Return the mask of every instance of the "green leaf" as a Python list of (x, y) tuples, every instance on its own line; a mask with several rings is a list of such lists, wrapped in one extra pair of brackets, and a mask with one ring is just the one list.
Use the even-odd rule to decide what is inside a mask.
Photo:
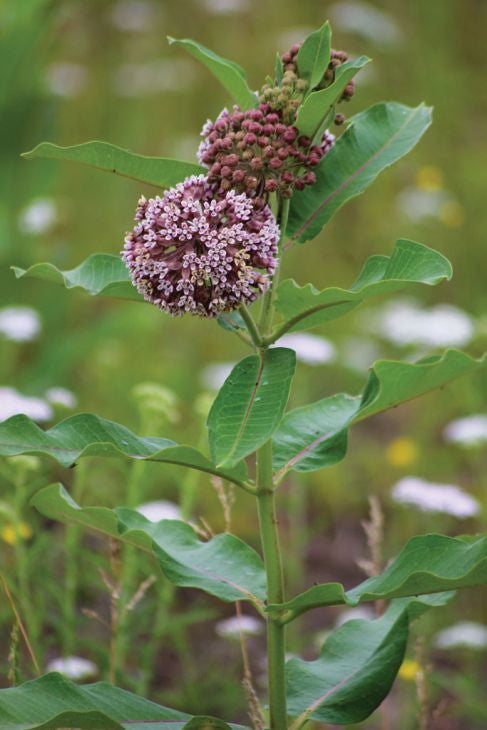
[(159, 705), (106, 683), (98, 683), (80, 686), (56, 673), (50, 673), (38, 679), (26, 682), (20, 686), (0, 690), (0, 727), (10, 730), (54, 730), (65, 727), (102, 730), (115, 730), (144, 728), (182, 730), (192, 716)]
[(280, 54), (277, 52), (275, 63), (275, 80), (278, 86), (281, 86), (282, 81), (284, 72), (284, 68), (282, 59)]
[(346, 455), (348, 429), (352, 424), (442, 386), (456, 378), (473, 371), (485, 363), (485, 357), (477, 360), (457, 350), (448, 350), (441, 356), (434, 356), (415, 363), (381, 360), (374, 363), (362, 395), (354, 397), (344, 394), (335, 395), (287, 413), (273, 438), (274, 446), (273, 460), (275, 468), (281, 468), (278, 480), (290, 469), (301, 471), (311, 471), (337, 463)]
[(184, 466), (220, 476), (241, 485), (246, 476), (246, 464), (241, 464), (232, 469), (219, 470), (200, 452), (189, 446), (180, 445), (168, 439), (157, 437), (139, 437), (124, 426), (89, 413), (81, 413), (67, 418), (47, 431), (42, 430), (34, 421), (22, 414), (16, 415), (0, 423), (0, 456), (10, 456), (28, 453), (50, 456), (66, 467), (71, 466), (81, 457), (93, 456), (142, 459)]
[(296, 121), (296, 125), (301, 133), (313, 139), (315, 136), (323, 121), (340, 98), (347, 85), (353, 78), (371, 59), (365, 56), (362, 56), (352, 61), (347, 62), (339, 66), (336, 72), (335, 81), (329, 86), (325, 88), (309, 94), (299, 109)]
[(245, 111), (257, 105), (257, 97), (250, 89), (247, 82), (244, 70), (236, 63), (220, 56), (214, 52), (200, 44), (190, 39), (175, 39), (168, 36), (168, 40), (170, 44), (181, 46), (195, 58), (206, 66), (232, 96), (237, 104)]
[(16, 278), (28, 277), (46, 280), (64, 286), (68, 289), (77, 288), (83, 289), (91, 295), (109, 296), (141, 302), (145, 301), (132, 284), (127, 267), (119, 256), (101, 253), (92, 255), (74, 269), (62, 271), (52, 264), (48, 263), (42, 263), (34, 264), (26, 270), (16, 267), (12, 267)]
[(298, 52), (297, 59), (297, 64), (300, 77), (308, 81), (310, 89), (313, 89), (322, 79), (330, 61), (331, 41), (331, 29), (328, 21), (326, 21), (323, 26), (309, 35), (304, 42)]
[(317, 180), (315, 184), (294, 194), (291, 203), (287, 235), (295, 240), (306, 241), (315, 237), (336, 211), (349, 200), (363, 192), (383, 170), (398, 160), (414, 147), (431, 123), (431, 109), (422, 104), (415, 109), (394, 102), (376, 104), (351, 119), (349, 127), (315, 169)]
[(385, 599), (390, 599), (457, 590), (464, 587), (472, 587), (487, 583), (487, 537), (482, 537), (470, 543), (458, 538), (453, 538), (437, 534), (429, 534), (412, 538), (383, 573), (366, 580), (351, 590), (346, 591), (341, 583), (331, 583), (314, 586), (283, 604), (269, 606), (268, 611), (280, 614), (286, 622), (309, 610), (325, 606), (345, 604), (356, 607), (360, 603)]
[(252, 355), (244, 359), (235, 366), (222, 387), (213, 404), (208, 417), (209, 443), (212, 461), (220, 466), (231, 467), (265, 443), (271, 436), (281, 420), (288, 398), (296, 360), (294, 351), (286, 348), (273, 348), (266, 351), (262, 356)]
[(410, 284), (419, 284), (435, 285), (452, 277), (452, 268), (450, 262), (440, 253), (428, 247), (410, 240), (401, 239), (397, 241), (391, 256), (372, 256), (368, 258), (361, 273), (350, 289), (331, 287), (320, 291), (310, 284), (301, 287), (292, 279), (285, 280), (277, 288), (276, 308), (288, 322), (278, 331), (296, 331), (311, 328), (344, 315), (372, 296), (376, 296), (394, 292)]
[(187, 177), (193, 175), (206, 174), (206, 168), (193, 163), (167, 158), (143, 156), (111, 144), (99, 141), (90, 141), (81, 144), (65, 147), (46, 142), (39, 144), (32, 150), (21, 155), (26, 159), (41, 158), (75, 162), (113, 173), (145, 183), (159, 187), (172, 187)]
[(164, 520), (153, 524), (137, 511), (124, 508), (111, 509), (103, 507), (80, 508), (73, 500), (61, 484), (53, 484), (40, 490), (31, 501), (32, 505), (47, 517), (65, 522), (73, 522), (104, 533), (153, 553), (166, 577), (177, 586), (198, 588), (225, 601), (248, 600), (261, 609), (266, 597), (266, 581), (264, 568), (261, 557), (240, 539), (230, 534), (217, 535), (207, 542), (201, 541), (192, 527), (187, 523), (175, 520)]
[(319, 659), (308, 662), (294, 657), (286, 663), (287, 681), (288, 711), (291, 716), (299, 716), (296, 727), (309, 719), (325, 723), (350, 724), (361, 722), (371, 714), (387, 695), (403, 660), (407, 644), (410, 622), (432, 606), (441, 605), (451, 596), (440, 595), (432, 597), (426, 596), (419, 599), (401, 599), (394, 601), (383, 616), (371, 621), (362, 619), (349, 621), (330, 634), (324, 643)]

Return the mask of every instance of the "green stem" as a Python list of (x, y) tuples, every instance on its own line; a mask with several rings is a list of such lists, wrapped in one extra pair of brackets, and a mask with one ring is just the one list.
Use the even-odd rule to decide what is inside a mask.
[[(263, 298), (259, 327), (263, 337), (261, 337), (261, 345), (267, 346), (266, 337), (269, 333), (272, 322), (274, 311), (274, 301), (275, 291), (279, 278), (279, 263), (270, 285)], [(280, 198), (278, 207), (277, 220), (281, 231), (280, 246), (281, 248), (285, 236), (285, 232), (287, 225), (290, 203), (290, 199), (286, 199)]]
[(245, 305), (242, 304), (239, 311), (246, 325), (253, 344), (258, 348), (261, 346), (261, 336), (258, 328), (251, 314)]
[[(257, 496), (260, 531), (267, 578), (268, 603), (280, 603), (285, 600), (282, 564), (272, 478), (272, 442), (270, 440), (257, 451)], [(287, 720), (285, 676), (285, 627), (269, 615), (267, 622), (267, 640), (270, 722), (271, 730), (287, 730)]]

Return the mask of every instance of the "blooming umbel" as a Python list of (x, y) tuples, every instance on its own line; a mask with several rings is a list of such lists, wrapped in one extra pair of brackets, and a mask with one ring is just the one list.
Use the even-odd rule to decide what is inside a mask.
[(129, 268), (133, 282), (144, 298), (170, 314), (180, 315), (186, 312), (206, 316), (214, 316), (223, 311), (230, 311), (255, 300), (268, 286), (277, 264), (277, 246), (279, 238), (279, 228), (269, 207), (257, 208), (253, 200), (243, 193), (239, 194), (233, 189), (219, 196), (204, 175), (190, 177), (164, 194), (148, 200), (141, 198), (136, 213), (137, 226), (126, 237), (123, 258)]
[(302, 190), (307, 185), (315, 184), (316, 176), (312, 170), (333, 145), (335, 137), (326, 131), (319, 144), (313, 145), (308, 137), (300, 135), (297, 127), (284, 123), (281, 110), (272, 110), (270, 104), (262, 103), (259, 107), (243, 112), (236, 104), (231, 112), (224, 108), (214, 123), (209, 119), (200, 133), (203, 139), (198, 151), (198, 160), (209, 168), (208, 179), (222, 190), (233, 188), (255, 198), (257, 206), (264, 206), (269, 193), (275, 192), (285, 197), (290, 197), (294, 188)]

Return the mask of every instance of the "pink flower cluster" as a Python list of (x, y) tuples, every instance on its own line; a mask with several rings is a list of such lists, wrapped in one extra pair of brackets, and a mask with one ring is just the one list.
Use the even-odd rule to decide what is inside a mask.
[(277, 264), (277, 248), (280, 231), (269, 207), (256, 208), (254, 201), (245, 194), (230, 190), (220, 196), (216, 196), (214, 187), (204, 175), (190, 177), (164, 194), (150, 199), (140, 198), (135, 218), (137, 225), (126, 237), (123, 258), (129, 269), (133, 283), (144, 298), (170, 314), (181, 315), (186, 312), (211, 318), (222, 311), (230, 311), (255, 300), (268, 286)]
[(223, 191), (233, 188), (255, 198), (257, 207), (264, 207), (269, 193), (276, 192), (285, 197), (290, 197), (294, 189), (302, 190), (305, 186), (314, 184), (316, 177), (312, 170), (333, 145), (335, 137), (326, 131), (319, 145), (313, 145), (308, 137), (301, 135), (295, 126), (283, 123), (281, 110), (273, 110), (269, 104), (261, 103), (258, 107), (244, 112), (236, 105), (231, 112), (224, 108), (214, 123), (210, 120), (204, 125), (201, 135), (203, 139), (198, 151), (198, 160), (209, 168), (208, 179)]

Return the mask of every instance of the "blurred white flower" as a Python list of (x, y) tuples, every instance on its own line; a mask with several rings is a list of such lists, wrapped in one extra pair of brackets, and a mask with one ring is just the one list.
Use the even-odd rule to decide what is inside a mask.
[(328, 340), (319, 336), (307, 333), (293, 333), (280, 338), (276, 345), (280, 347), (287, 347), (296, 351), (297, 358), (303, 362), (310, 365), (318, 365), (330, 362), (334, 360), (336, 356), (336, 350), (332, 343)]
[(414, 300), (406, 299), (397, 299), (388, 303), (378, 316), (369, 320), (369, 326), (378, 327), (382, 335), (397, 345), (409, 345), (416, 344), (431, 348), (442, 346), (463, 346), (471, 340), (474, 334), (474, 324), (469, 314), (454, 306), (445, 304), (440, 304), (428, 309), (421, 308)]
[(417, 477), (409, 476), (401, 479), (394, 486), (392, 490), (392, 497), (396, 502), (404, 504), (411, 504), (426, 512), (440, 512), (452, 515), (459, 518), (467, 518), (477, 515), (481, 509), (477, 500), (456, 485), (432, 483)]
[(487, 415), (483, 414), (478, 414), (456, 419), (450, 422), (444, 430), (444, 436), (446, 441), (467, 446), (475, 446), (487, 440)]
[(113, 5), (111, 9), (110, 18), (113, 25), (119, 30), (129, 32), (145, 32), (151, 30), (158, 15), (160, 10), (151, 0), (121, 0)]
[(55, 658), (48, 662), (46, 669), (47, 672), (58, 672), (62, 674), (66, 677), (72, 680), (81, 680), (98, 675), (98, 668), (92, 661), (76, 656), (63, 657)]
[(227, 638), (239, 638), (241, 632), (247, 635), (259, 635), (263, 630), (264, 626), (263, 622), (251, 616), (245, 615), (241, 615), (240, 617), (236, 616), (222, 620), (217, 623), (215, 628), (216, 632), (220, 637)]
[(364, 606), (358, 606), (353, 608), (347, 609), (342, 611), (338, 616), (335, 623), (335, 628), (337, 628), (349, 621), (359, 619), (371, 620), (375, 618), (375, 613), (371, 608)]
[(376, 7), (364, 1), (356, 0), (352, 1), (344, 1), (334, 4), (330, 9), (330, 14), (336, 27), (344, 31), (358, 34), (372, 41), (376, 44), (389, 45), (397, 44), (402, 39), (402, 33), (399, 26), (392, 17)]
[(0, 387), (0, 421), (7, 419), (16, 414), (22, 413), (36, 421), (44, 421), (49, 420), (52, 416), (52, 409), (48, 403), (36, 397), (24, 396), (13, 388), (7, 387)]
[(23, 342), (30, 341), (36, 338), (40, 331), (41, 327), (40, 318), (36, 310), (30, 307), (16, 306), (14, 307), (8, 307), (0, 310), (0, 334), (5, 336), (7, 339), (18, 342)]
[(367, 371), (376, 360), (380, 358), (382, 354), (378, 346), (372, 340), (360, 337), (350, 337), (345, 340), (341, 347), (341, 356), (344, 363), (348, 368), (361, 372)]
[(162, 520), (181, 520), (182, 518), (180, 507), (174, 503), (166, 500), (159, 500), (142, 504), (135, 509), (150, 521), (156, 523)]
[(194, 77), (194, 68), (190, 62), (183, 59), (160, 59), (151, 62), (143, 63), (131, 63), (123, 64), (117, 69), (114, 82), (115, 90), (120, 96), (131, 97), (151, 95), (169, 91), (180, 91), (191, 83)]
[(397, 197), (397, 205), (400, 211), (406, 215), (411, 220), (417, 222), (425, 218), (430, 217), (441, 218), (445, 203), (453, 198), (446, 190), (438, 189), (426, 190), (415, 187), (410, 187), (403, 190)]
[(278, 35), (277, 46), (285, 52), (295, 43), (299, 43), (316, 29), (310, 26), (296, 26), (294, 27), (288, 28)]
[(202, 0), (206, 10), (215, 14), (229, 14), (242, 12), (248, 9), (248, 0)]
[(219, 390), (234, 367), (236, 363), (221, 362), (223, 363), (213, 363), (207, 366), (202, 370), (201, 377), (203, 383), (209, 390)]
[(464, 622), (459, 622), (441, 631), (436, 635), (435, 642), (435, 646), (440, 649), (444, 649), (457, 648), (463, 646), (481, 650), (487, 648), (487, 626), (479, 623), (466, 621)]
[(87, 71), (86, 67), (78, 63), (66, 62), (58, 62), (50, 65), (46, 70), (46, 75), (45, 80), (47, 87), (53, 94), (67, 98), (73, 98), (79, 95), (85, 86), (87, 78)]
[(28, 234), (43, 234), (51, 230), (56, 223), (58, 218), (58, 213), (56, 204), (54, 200), (47, 198), (40, 198), (32, 201), (21, 211), (18, 221), (18, 225), (21, 232)]
[(47, 390), (45, 395), (48, 402), (55, 406), (62, 406), (71, 409), (76, 407), (77, 403), (77, 399), (74, 393), (63, 387), (52, 387)]

